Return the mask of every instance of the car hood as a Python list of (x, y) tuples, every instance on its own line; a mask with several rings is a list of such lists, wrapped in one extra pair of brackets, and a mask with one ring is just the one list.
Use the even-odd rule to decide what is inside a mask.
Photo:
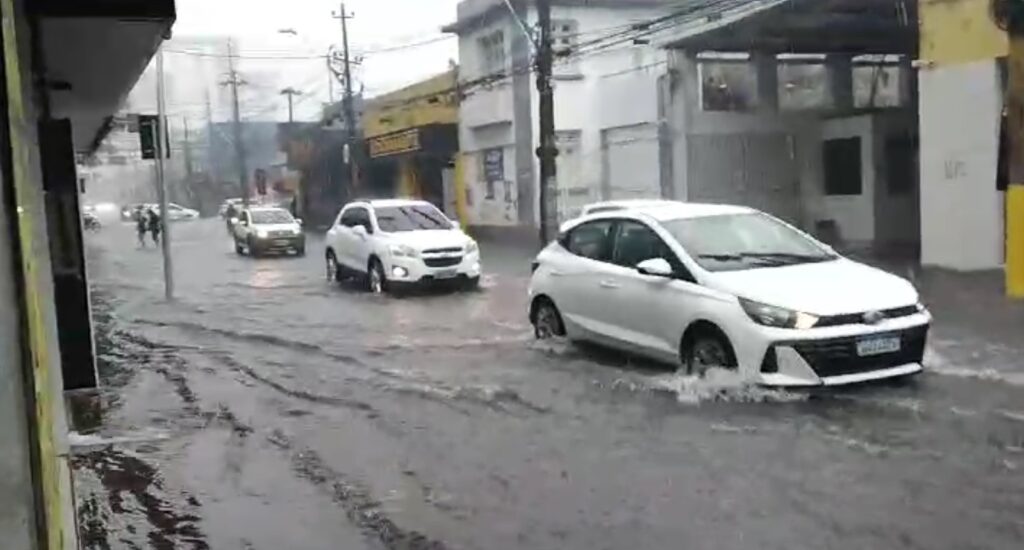
[(300, 230), (300, 226), (296, 223), (283, 223), (281, 224), (254, 224), (252, 228), (256, 229), (270, 231), (275, 231)]
[(420, 251), (438, 248), (463, 248), (471, 239), (460, 230), (452, 229), (450, 230), (427, 230), (387, 233), (387, 239), (389, 243), (406, 245)]
[(840, 257), (834, 261), (735, 271), (710, 273), (707, 278), (708, 286), (751, 300), (817, 315), (836, 315), (907, 306), (918, 302), (918, 293), (912, 285), (904, 279), (875, 268)]

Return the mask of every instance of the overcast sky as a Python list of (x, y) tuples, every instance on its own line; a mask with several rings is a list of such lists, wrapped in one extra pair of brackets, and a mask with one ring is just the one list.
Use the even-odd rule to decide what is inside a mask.
[[(207, 38), (233, 37), (236, 41), (239, 73), (252, 84), (243, 92), (243, 118), (282, 120), (287, 118), (286, 101), (277, 94), (282, 86), (301, 88), (305, 95), (296, 99), (296, 119), (311, 120), (318, 116), (321, 102), (327, 101), (328, 76), (324, 60), (257, 60), (245, 56), (324, 55), (331, 44), (341, 46), (340, 21), (331, 15), (340, 10), (339, 2), (330, 0), (176, 0), (178, 16), (173, 29), (174, 39), (167, 43), (167, 67), (177, 81), (169, 86), (168, 111), (201, 116), (200, 100), (207, 89), (211, 90), (215, 119), (224, 119), (227, 94), (212, 81), (217, 74), (226, 71), (225, 59), (188, 56), (171, 50), (195, 51), (189, 43)], [(349, 43), (355, 55), (380, 49), (434, 39), (441, 36), (440, 27), (455, 20), (457, 0), (347, 0), (345, 9), (355, 17), (349, 21)], [(366, 55), (355, 75), (356, 91), (363, 85), (367, 96), (377, 95), (446, 70), (450, 61), (457, 61), (457, 39), (447, 39), (419, 47)], [(132, 97), (133, 109), (146, 111), (153, 84), (144, 79)], [(293, 29), (297, 34), (281, 34), (279, 29)], [(340, 91), (336, 86), (335, 97), (340, 98)]]

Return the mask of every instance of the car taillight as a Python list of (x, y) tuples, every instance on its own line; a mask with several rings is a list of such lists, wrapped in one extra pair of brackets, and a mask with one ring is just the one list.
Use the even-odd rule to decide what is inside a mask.
[(538, 260), (533, 260), (531, 263), (531, 274), (535, 272), (538, 268), (540, 264)]

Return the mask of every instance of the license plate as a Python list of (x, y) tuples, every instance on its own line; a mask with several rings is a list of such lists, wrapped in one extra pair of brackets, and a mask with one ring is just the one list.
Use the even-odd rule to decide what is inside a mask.
[(880, 337), (861, 340), (857, 342), (857, 352), (859, 356), (870, 356), (900, 351), (901, 342), (899, 337)]
[(275, 246), (287, 246), (290, 242), (286, 240), (277, 240), (273, 242)]
[(447, 279), (454, 278), (457, 274), (457, 270), (453, 269), (445, 270), (439, 271), (435, 273), (435, 277), (439, 279)]

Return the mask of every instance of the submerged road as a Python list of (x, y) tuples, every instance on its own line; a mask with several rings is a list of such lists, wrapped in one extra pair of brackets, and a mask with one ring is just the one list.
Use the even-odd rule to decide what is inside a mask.
[(671, 368), (597, 349), (534, 341), (525, 314), (530, 250), (483, 244), (486, 279), (478, 292), (440, 292), (396, 298), (370, 295), (352, 285), (328, 285), (323, 274), (323, 241), (311, 235), (307, 257), (253, 258), (236, 255), (219, 220), (174, 225), (179, 300), (163, 302), (159, 250), (137, 248), (131, 228), (114, 224), (86, 237), (103, 389), (72, 397), (75, 487), (85, 548), (334, 549), (737, 549), (1020, 548), (1024, 535), (1024, 309), (1010, 306), (989, 290), (993, 281), (938, 273), (922, 273), (918, 282), (938, 319), (928, 354), (930, 371), (910, 381), (825, 392), (781, 392), (752, 387), (723, 376), (701, 381), (675, 375)]

